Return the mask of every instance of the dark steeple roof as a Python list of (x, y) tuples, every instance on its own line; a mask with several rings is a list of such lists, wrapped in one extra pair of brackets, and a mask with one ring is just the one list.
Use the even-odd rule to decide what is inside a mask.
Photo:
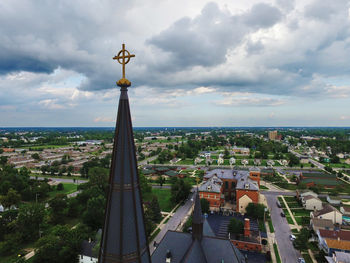
[(193, 214), (192, 223), (192, 235), (194, 239), (201, 239), (203, 235), (203, 217), (202, 213), (200, 200), (198, 190), (198, 188), (196, 194), (195, 198), (195, 202)]
[(105, 221), (103, 230), (99, 260), (100, 263), (128, 262), (151, 262), (144, 222), (144, 215), (138, 174), (132, 125), (127, 90), (131, 83), (124, 78), (117, 83), (121, 88), (114, 142), (109, 182), (109, 189), (105, 215)]

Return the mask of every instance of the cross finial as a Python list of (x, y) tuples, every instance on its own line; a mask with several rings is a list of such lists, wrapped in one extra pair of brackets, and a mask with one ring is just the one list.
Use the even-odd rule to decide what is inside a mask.
[(128, 81), (125, 77), (125, 65), (131, 60), (129, 59), (136, 56), (133, 53), (131, 56), (130, 52), (125, 49), (125, 44), (122, 44), (122, 50), (120, 50), (117, 56), (113, 57), (113, 59), (118, 61), (121, 65), (122, 63), (122, 79), (117, 82), (118, 87), (119, 86), (123, 86), (127, 87), (131, 85), (130, 81)]

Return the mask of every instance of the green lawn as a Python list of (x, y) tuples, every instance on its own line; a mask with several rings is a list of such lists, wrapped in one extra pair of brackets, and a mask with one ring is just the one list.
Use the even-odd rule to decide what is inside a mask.
[(292, 212), (294, 216), (310, 216), (310, 211), (309, 211), (302, 209), (291, 209)]
[(64, 187), (65, 188), (61, 191), (56, 190), (56, 187), (58, 186), (54, 186), (54, 190), (49, 192), (49, 198), (52, 198), (56, 196), (56, 194), (66, 194), (66, 195), (77, 191), (77, 185), (73, 183), (62, 183)]
[(285, 202), (296, 202), (296, 198), (291, 196), (286, 196), (283, 198), (287, 201)]
[(170, 189), (163, 188), (163, 189), (154, 188), (151, 193), (147, 193), (147, 194), (143, 196), (143, 200), (146, 201), (150, 201), (152, 197), (152, 194), (156, 195), (158, 199), (159, 204), (161, 209), (161, 211), (168, 212), (169, 212), (173, 209), (176, 204), (173, 204), (170, 200), (171, 194)]
[(278, 245), (274, 243), (273, 245), (275, 254), (276, 255), (276, 259), (277, 263), (281, 263), (281, 258), (280, 258), (277, 246)]
[(301, 207), (298, 202), (287, 202), (287, 203), (290, 209), (291, 207), (291, 209), (294, 208), (301, 208)]
[(306, 263), (313, 263), (313, 262), (309, 254), (307, 253), (302, 253), (302, 257), (304, 258)]
[(292, 219), (289, 215), (286, 215), (286, 219), (288, 223), (289, 224), (294, 225), (294, 223)]

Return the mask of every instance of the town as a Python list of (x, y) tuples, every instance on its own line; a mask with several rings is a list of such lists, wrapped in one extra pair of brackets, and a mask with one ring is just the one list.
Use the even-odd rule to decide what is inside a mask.
[[(134, 137), (145, 217), (145, 225), (152, 259), (161, 258), (163, 243), (183, 233), (195, 233), (196, 193), (199, 197), (201, 210), (204, 215), (203, 234), (208, 237), (228, 239), (240, 252), (248, 262), (350, 262), (350, 178), (350, 130), (345, 128), (168, 128), (134, 128)], [(47, 262), (56, 257), (66, 257), (67, 263), (79, 256), (79, 262), (97, 262), (104, 216), (104, 212), (113, 145), (113, 128), (107, 128), (44, 128), (1, 128), (0, 133), (0, 262)], [(167, 254), (170, 262), (173, 251), (169, 250)]]

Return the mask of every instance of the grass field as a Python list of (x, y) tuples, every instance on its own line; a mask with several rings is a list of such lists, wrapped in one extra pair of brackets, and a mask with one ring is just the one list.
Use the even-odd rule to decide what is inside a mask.
[(57, 185), (56, 187), (55, 185), (55, 189), (53, 191), (49, 192), (49, 198), (52, 198), (56, 196), (56, 194), (66, 194), (66, 195), (74, 192), (77, 191), (77, 185), (72, 183), (62, 183), (64, 187), (65, 188), (61, 191), (56, 190)]
[(156, 195), (158, 199), (159, 205), (161, 209), (161, 211), (168, 212), (169, 212), (174, 208), (176, 204), (173, 204), (170, 200), (171, 194), (170, 189), (164, 189), (166, 188), (161, 189), (155, 188), (153, 190), (152, 188), (152, 193), (147, 193), (147, 194), (143, 196), (143, 200), (146, 201), (150, 201), (152, 197), (152, 194)]

